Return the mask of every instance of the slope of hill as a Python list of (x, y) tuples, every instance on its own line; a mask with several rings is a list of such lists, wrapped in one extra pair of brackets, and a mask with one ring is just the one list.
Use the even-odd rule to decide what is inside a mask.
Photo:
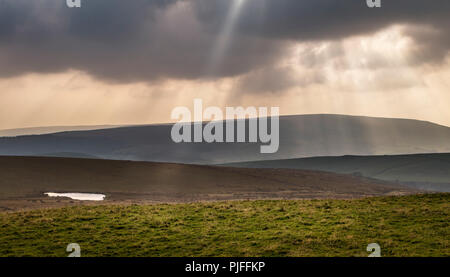
[(176, 144), (171, 139), (171, 125), (157, 125), (137, 126), (87, 131), (67, 132), (51, 134), (10, 138), (0, 138), (0, 155), (23, 155), (30, 156), (43, 155), (47, 153), (75, 153), (108, 159), (208, 164), (214, 164), (255, 160), (282, 159), (318, 156), (323, 156), (396, 154), (433, 153), (450, 152), (450, 128), (423, 121), (400, 119), (375, 118), (337, 115), (303, 115), (280, 117), (280, 143), (279, 152), (272, 154), (260, 154), (260, 143), (184, 143)]
[(344, 174), (352, 174), (358, 176), (363, 176), (383, 180), (402, 183), (411, 186), (422, 189), (450, 192), (450, 154), (427, 154), (405, 155), (383, 156), (353, 156), (331, 157), (321, 157), (294, 159), (262, 161), (226, 164), (228, 166), (250, 168), (283, 168), (313, 170), (319, 170)]
[(42, 157), (0, 157), (0, 199), (42, 198), (44, 192), (70, 192), (101, 193), (106, 194), (109, 200), (124, 200), (137, 199), (164, 202), (187, 202), (201, 200), (278, 198), (285, 199), (310, 198), (349, 198), (380, 195), (402, 194), (415, 192), (404, 187), (358, 177), (324, 172), (286, 169), (258, 169), (228, 168), (209, 166), (104, 160)]
[(121, 125), (89, 125), (87, 126), (62, 126), (40, 127), (21, 128), (13, 129), (6, 129), (0, 130), (0, 137), (12, 137), (28, 135), (37, 135), (54, 133), (58, 132), (73, 131), (83, 131), (90, 130), (105, 129), (121, 127)]

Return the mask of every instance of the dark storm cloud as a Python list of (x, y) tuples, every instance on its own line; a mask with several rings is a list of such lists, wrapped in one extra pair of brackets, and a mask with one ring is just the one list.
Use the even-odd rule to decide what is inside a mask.
[[(450, 7), (450, 1), (442, 0), (425, 1), (421, 0), (382, 0), (382, 8), (369, 9), (365, 0), (277, 0), (247, 0), (238, 25), (240, 30), (244, 33), (280, 39), (312, 40), (317, 39), (336, 39), (352, 35), (368, 33), (394, 23), (421, 23), (432, 24), (438, 27), (444, 22), (448, 22)], [(195, 0), (196, 8), (200, 18), (212, 28), (218, 30), (224, 19), (223, 10), (228, 10), (232, 1), (212, 0)]]
[[(29, 72), (55, 72), (70, 69), (77, 69), (85, 71), (97, 77), (114, 81), (148, 81), (160, 78), (194, 79), (205, 75), (217, 35), (206, 32), (196, 19), (195, 13), (189, 5), (184, 5), (174, 8), (173, 4), (184, 1), (118, 0), (84, 0), (80, 9), (70, 9), (65, 6), (65, 1), (47, 0), (36, 1), (22, 0), (0, 0), (0, 17), (2, 21), (0, 36), (0, 75), (9, 76)], [(230, 55), (223, 62), (220, 69), (215, 73), (221, 76), (229, 76), (243, 73), (263, 65), (273, 63), (281, 51), (283, 42), (261, 38), (236, 35), (234, 42), (229, 45)]]
[[(189, 1), (165, 0), (82, 0), (82, 8), (70, 9), (65, 6), (65, 0), (0, 0), (0, 76), (10, 76), (31, 72), (57, 72), (70, 69), (83, 70), (99, 78), (120, 82), (149, 81), (161, 78), (195, 79), (206, 75), (216, 44), (232, 4), (231, 0), (193, 0)], [(245, 0), (236, 26), (236, 30), (216, 71), (214, 77), (233, 76), (260, 70), (261, 74), (256, 73), (249, 78), (259, 79), (274, 66), (273, 72), (281, 72), (275, 68), (275, 64), (292, 41), (333, 40), (359, 34), (369, 33), (396, 23), (427, 25), (429, 29), (417, 30), (413, 28), (408, 34), (415, 38), (417, 45), (417, 62), (439, 61), (447, 54), (450, 43), (448, 30), (449, 24), (450, 0), (385, 0), (381, 9), (368, 9), (364, 0)], [(279, 85), (271, 82), (272, 89), (277, 90)]]

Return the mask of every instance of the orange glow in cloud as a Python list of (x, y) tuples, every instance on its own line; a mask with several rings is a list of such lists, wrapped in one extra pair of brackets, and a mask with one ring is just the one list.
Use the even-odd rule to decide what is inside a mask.
[(450, 87), (450, 60), (441, 65), (410, 65), (410, 59), (412, 44), (409, 38), (403, 35), (403, 26), (393, 26), (372, 36), (354, 37), (337, 42), (319, 42), (294, 45), (291, 52), (277, 66), (288, 69), (290, 86), (281, 86), (280, 91), (256, 91), (252, 92), (240, 91), (238, 85), (247, 80), (264, 80), (264, 74), (255, 79), (257, 72), (251, 72), (243, 76), (208, 81), (202, 80), (169, 80), (150, 83), (110, 84), (97, 80), (82, 72), (71, 71), (54, 74), (30, 74), (18, 77), (0, 79), (0, 129), (42, 126), (73, 125), (132, 124), (144, 124), (169, 122), (172, 109), (177, 106), (192, 106), (193, 98), (202, 98), (205, 106), (279, 106), (281, 114), (302, 114), (327, 113), (420, 119), (450, 126), (450, 97), (448, 91)]

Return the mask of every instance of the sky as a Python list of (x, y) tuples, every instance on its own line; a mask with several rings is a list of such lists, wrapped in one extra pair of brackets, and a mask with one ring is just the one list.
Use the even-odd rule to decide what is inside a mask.
[(64, 0), (0, 0), (0, 129), (43, 126), (162, 123), (171, 121), (171, 110), (177, 106), (193, 107), (193, 98), (202, 98), (205, 106), (269, 106), (279, 106), (281, 115), (325, 113), (419, 119), (450, 126), (450, 16), (450, 0), (383, 0), (381, 8), (368, 8), (365, 0), (93, 0), (82, 0), (82, 8), (68, 8)]

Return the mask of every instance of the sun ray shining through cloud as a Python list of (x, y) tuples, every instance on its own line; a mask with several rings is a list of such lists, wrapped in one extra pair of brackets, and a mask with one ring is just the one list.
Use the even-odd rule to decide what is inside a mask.
[(221, 64), (232, 41), (237, 22), (239, 18), (241, 12), (246, 0), (231, 0), (230, 8), (228, 12), (221, 31), (218, 35), (213, 47), (211, 57), (207, 67), (205, 75), (208, 76), (214, 76), (220, 68)]

